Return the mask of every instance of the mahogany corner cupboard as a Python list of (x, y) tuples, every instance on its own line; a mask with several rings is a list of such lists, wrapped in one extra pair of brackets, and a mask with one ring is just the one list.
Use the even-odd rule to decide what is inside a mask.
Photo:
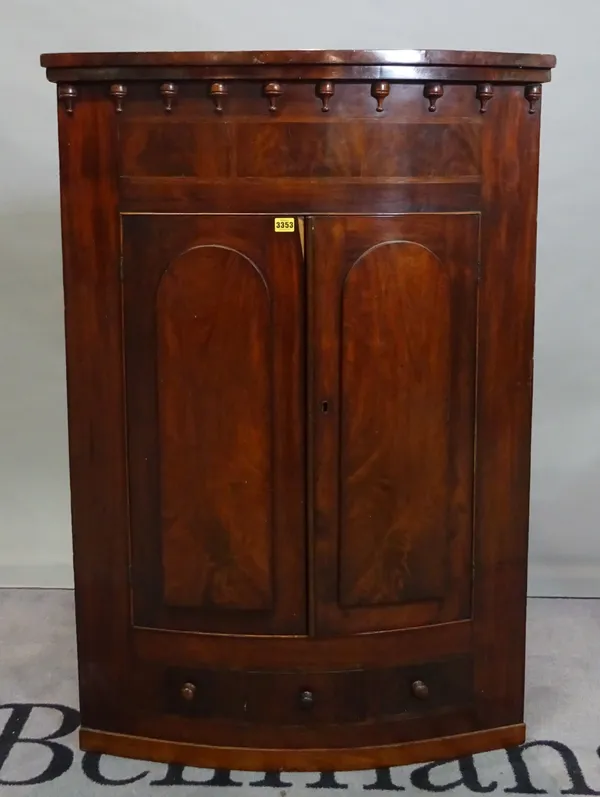
[(550, 55), (388, 50), (349, 51), (50, 54), (41, 59), (58, 98), (70, 456), (82, 745), (83, 749), (197, 766), (268, 770), (353, 769), (457, 756), (523, 742), (524, 659), (539, 126), (542, 88), (556, 60)]

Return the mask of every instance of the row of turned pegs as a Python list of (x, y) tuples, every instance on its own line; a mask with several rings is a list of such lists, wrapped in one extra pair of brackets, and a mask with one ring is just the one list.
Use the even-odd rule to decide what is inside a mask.
[[(424, 85), (423, 95), (429, 102), (428, 109), (431, 113), (437, 110), (437, 103), (444, 95), (443, 83), (437, 82), (429, 82)], [(323, 112), (330, 111), (330, 102), (335, 93), (335, 84), (331, 81), (319, 81), (316, 86), (316, 96), (320, 98)], [(164, 82), (159, 89), (166, 112), (172, 111), (178, 97), (178, 85), (172, 82)], [(217, 112), (224, 112), (223, 102), (229, 92), (225, 82), (213, 82), (210, 87), (209, 94), (213, 101)], [(376, 100), (376, 111), (382, 113), (384, 100), (390, 93), (390, 83), (386, 81), (377, 81), (371, 85), (371, 94)], [(263, 92), (269, 101), (269, 110), (274, 113), (277, 109), (277, 103), (284, 91), (281, 84), (277, 82), (268, 82), (263, 87)], [(480, 104), (480, 112), (485, 113), (494, 93), (494, 86), (488, 82), (483, 82), (476, 85), (476, 97)], [(77, 97), (77, 89), (71, 85), (60, 85), (58, 89), (58, 97), (68, 113), (73, 113), (74, 103)], [(529, 113), (534, 113), (541, 96), (541, 84), (530, 84), (525, 87), (525, 98), (529, 104)], [(116, 111), (120, 113), (123, 109), (123, 103), (127, 95), (127, 85), (116, 83), (110, 86), (110, 93), (115, 103)]]

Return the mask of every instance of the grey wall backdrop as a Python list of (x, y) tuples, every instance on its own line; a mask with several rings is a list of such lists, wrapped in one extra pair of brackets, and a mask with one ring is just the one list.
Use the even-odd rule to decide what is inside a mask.
[(596, 77), (600, 67), (600, 3), (588, 0), (506, 0), (492, 6), (479, 0), (303, 0), (302, 4), (261, 0), (251, 2), (187, 0), (23, 0), (0, 3), (1, 98), (0, 177), (0, 585), (68, 586), (72, 584), (56, 129), (55, 94), (38, 63), (42, 51), (181, 49), (405, 48), (483, 49), (556, 53), (559, 62), (552, 82), (544, 90), (539, 222), (531, 536), (530, 594), (600, 595), (600, 319), (599, 214), (600, 159), (596, 155), (600, 107)]

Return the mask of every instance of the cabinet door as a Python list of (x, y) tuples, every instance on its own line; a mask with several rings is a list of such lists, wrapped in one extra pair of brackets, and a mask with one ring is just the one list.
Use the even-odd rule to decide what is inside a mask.
[(313, 615), (318, 635), (354, 633), (428, 625), (471, 617), (474, 442), (479, 214), (427, 214), (390, 217), (340, 217), (311, 219), (311, 255), (309, 285), (311, 354), (312, 524)]
[(303, 343), (302, 338), (302, 249), (297, 233), (276, 233), (273, 217), (170, 215), (123, 216), (124, 315), (133, 608), (133, 622), (139, 626), (237, 634), (302, 633), (306, 631), (305, 576)]

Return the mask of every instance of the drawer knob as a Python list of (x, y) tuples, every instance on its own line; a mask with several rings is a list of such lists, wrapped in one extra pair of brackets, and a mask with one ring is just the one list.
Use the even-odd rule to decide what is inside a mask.
[(192, 683), (187, 682), (183, 685), (181, 689), (181, 696), (184, 700), (188, 701), (192, 701), (194, 699), (196, 692), (196, 686)]
[(411, 688), (414, 696), (420, 700), (424, 700), (428, 698), (429, 694), (429, 690), (427, 686), (424, 682), (420, 680), (415, 680), (412, 684)]
[(299, 701), (300, 699), (300, 706), (304, 709), (309, 709), (313, 707), (314, 703), (314, 695), (312, 691), (308, 690), (303, 690), (300, 694)]

